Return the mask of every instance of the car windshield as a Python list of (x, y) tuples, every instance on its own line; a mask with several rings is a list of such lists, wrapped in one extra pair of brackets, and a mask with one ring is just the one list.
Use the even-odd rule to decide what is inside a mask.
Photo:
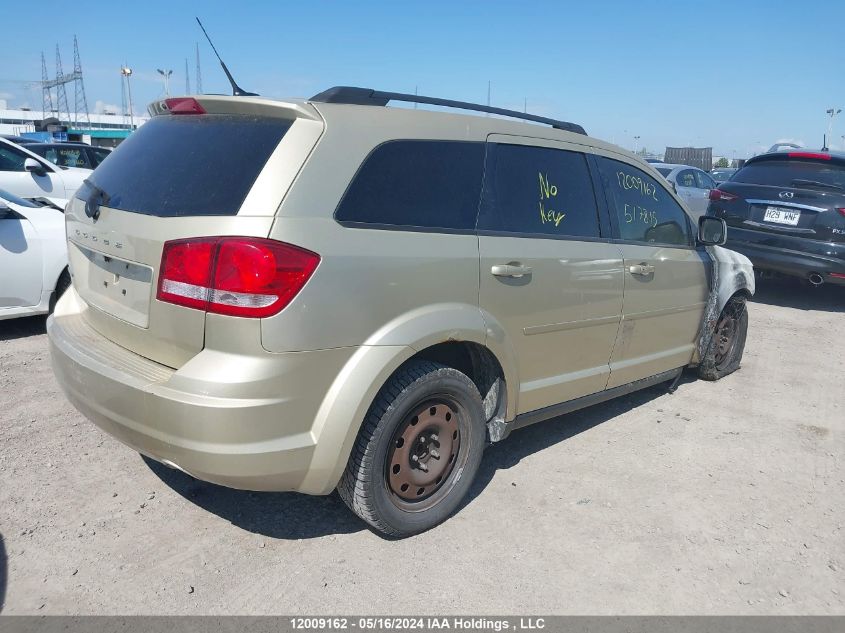
[(798, 186), (803, 187), (811, 187), (816, 186), (838, 188), (845, 188), (845, 165), (828, 161), (796, 160), (764, 160), (746, 165), (733, 176), (732, 182), (788, 187)]
[(658, 167), (656, 168), (659, 173), (665, 177), (668, 177), (672, 170), (671, 168), (664, 168)]

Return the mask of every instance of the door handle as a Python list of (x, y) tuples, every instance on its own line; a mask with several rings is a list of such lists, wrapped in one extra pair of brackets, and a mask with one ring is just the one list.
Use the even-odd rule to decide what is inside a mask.
[(645, 263), (641, 263), (641, 264), (629, 266), (629, 272), (634, 275), (647, 276), (653, 274), (655, 270), (655, 266)]
[(494, 276), (518, 278), (532, 273), (532, 267), (516, 263), (510, 263), (508, 264), (499, 264), (491, 266), (491, 272)]

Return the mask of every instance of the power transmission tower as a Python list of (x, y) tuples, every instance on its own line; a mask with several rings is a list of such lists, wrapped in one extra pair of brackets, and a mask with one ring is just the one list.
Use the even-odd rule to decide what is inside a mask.
[(73, 73), (75, 104), (75, 122), (77, 126), (81, 128), (80, 113), (84, 114), (85, 120), (89, 129), (91, 128), (90, 118), (84, 86), (81, 63), (77, 39), (76, 35), (74, 35), (74, 68)]
[[(42, 52), (42, 82), (41, 80), (43, 108), (53, 111), (53, 105), (51, 92), (52, 88), (56, 88), (56, 114), (60, 121), (64, 115), (69, 126), (81, 126), (79, 120), (82, 113), (90, 129), (90, 119), (84, 87), (81, 64), (76, 36), (74, 36), (74, 68), (72, 73), (64, 75), (58, 43), (56, 47), (56, 78), (52, 80), (47, 79), (46, 66)], [(73, 118), (71, 115), (65, 85), (74, 82), (75, 94), (75, 112)]]
[(46, 119), (47, 117), (52, 115), (53, 108), (52, 95), (52, 91), (47, 85), (49, 80), (45, 58), (43, 50), (41, 54), (42, 75), (42, 79), (41, 83), (42, 87), (42, 119)]
[(66, 114), (68, 124), (70, 124), (70, 112), (67, 99), (65, 84), (73, 80), (64, 75), (61, 60), (59, 47), (57, 43), (56, 48), (56, 80), (47, 83), (50, 85), (55, 85), (57, 93), (57, 117), (61, 120), (63, 113)]
[(196, 94), (203, 94), (202, 85), (202, 81), (200, 63), (200, 57), (199, 52), (198, 43), (196, 43)]
[(185, 62), (185, 94), (187, 95), (191, 94), (190, 83), (189, 68), (188, 64), (188, 60), (186, 57)]

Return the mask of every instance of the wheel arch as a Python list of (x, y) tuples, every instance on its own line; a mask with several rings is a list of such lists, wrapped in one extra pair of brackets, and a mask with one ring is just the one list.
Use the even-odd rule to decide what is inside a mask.
[(489, 430), (494, 422), (503, 419), (509, 406), (511, 386), (505, 369), (496, 354), (482, 343), (470, 340), (448, 339), (418, 349), (414, 346), (361, 346), (335, 379), (318, 411), (311, 431), (316, 448), (308, 472), (298, 491), (314, 494), (328, 494), (336, 487), (344, 470), (366, 414), (382, 387), (407, 363), (416, 360), (431, 360), (463, 372), (479, 387)]

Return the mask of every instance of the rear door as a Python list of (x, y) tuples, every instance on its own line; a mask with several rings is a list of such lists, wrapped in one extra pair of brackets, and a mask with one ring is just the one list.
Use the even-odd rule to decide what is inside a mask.
[[(684, 169), (676, 174), (676, 183), (677, 193), (685, 202), (690, 210), (697, 214), (702, 203), (701, 192), (696, 181), (695, 173), (693, 169)], [(706, 202), (704, 207), (706, 210)]]
[(697, 193), (694, 205), (690, 205), (690, 209), (693, 213), (693, 219), (696, 220), (706, 213), (709, 202), (709, 197), (710, 191), (716, 187), (715, 181), (704, 171), (696, 169), (694, 173), (696, 183)]
[(143, 356), (172, 367), (178, 367), (204, 347), (206, 311), (159, 301), (155, 298), (163, 247), (166, 241), (198, 237), (225, 236), (267, 237), (278, 205), (323, 128), (316, 115), (310, 120), (301, 109), (287, 108), (282, 104), (244, 104), (225, 98), (204, 97), (199, 101), (209, 114), (160, 114), (134, 132), (86, 181), (66, 210), (70, 267), (76, 291), (91, 308), (84, 314), (90, 325), (112, 341)]
[(518, 413), (524, 413), (603, 390), (609, 374), (609, 359), (620, 321), (622, 304), (622, 261), (620, 249), (608, 241), (607, 225), (603, 228), (586, 157), (575, 145), (511, 136), (493, 135), (489, 136), (483, 197), (478, 222), (480, 258), (480, 306), (496, 325), (493, 329), (509, 340), (516, 354), (519, 383)]
[(618, 246), (622, 250), (624, 261), (624, 302), (623, 319), (610, 364), (611, 372), (608, 389), (683, 366), (690, 362), (701, 326), (708, 295), (709, 257), (696, 249), (690, 218), (661, 181), (655, 179), (634, 165), (623, 161), (600, 157), (597, 161)]

